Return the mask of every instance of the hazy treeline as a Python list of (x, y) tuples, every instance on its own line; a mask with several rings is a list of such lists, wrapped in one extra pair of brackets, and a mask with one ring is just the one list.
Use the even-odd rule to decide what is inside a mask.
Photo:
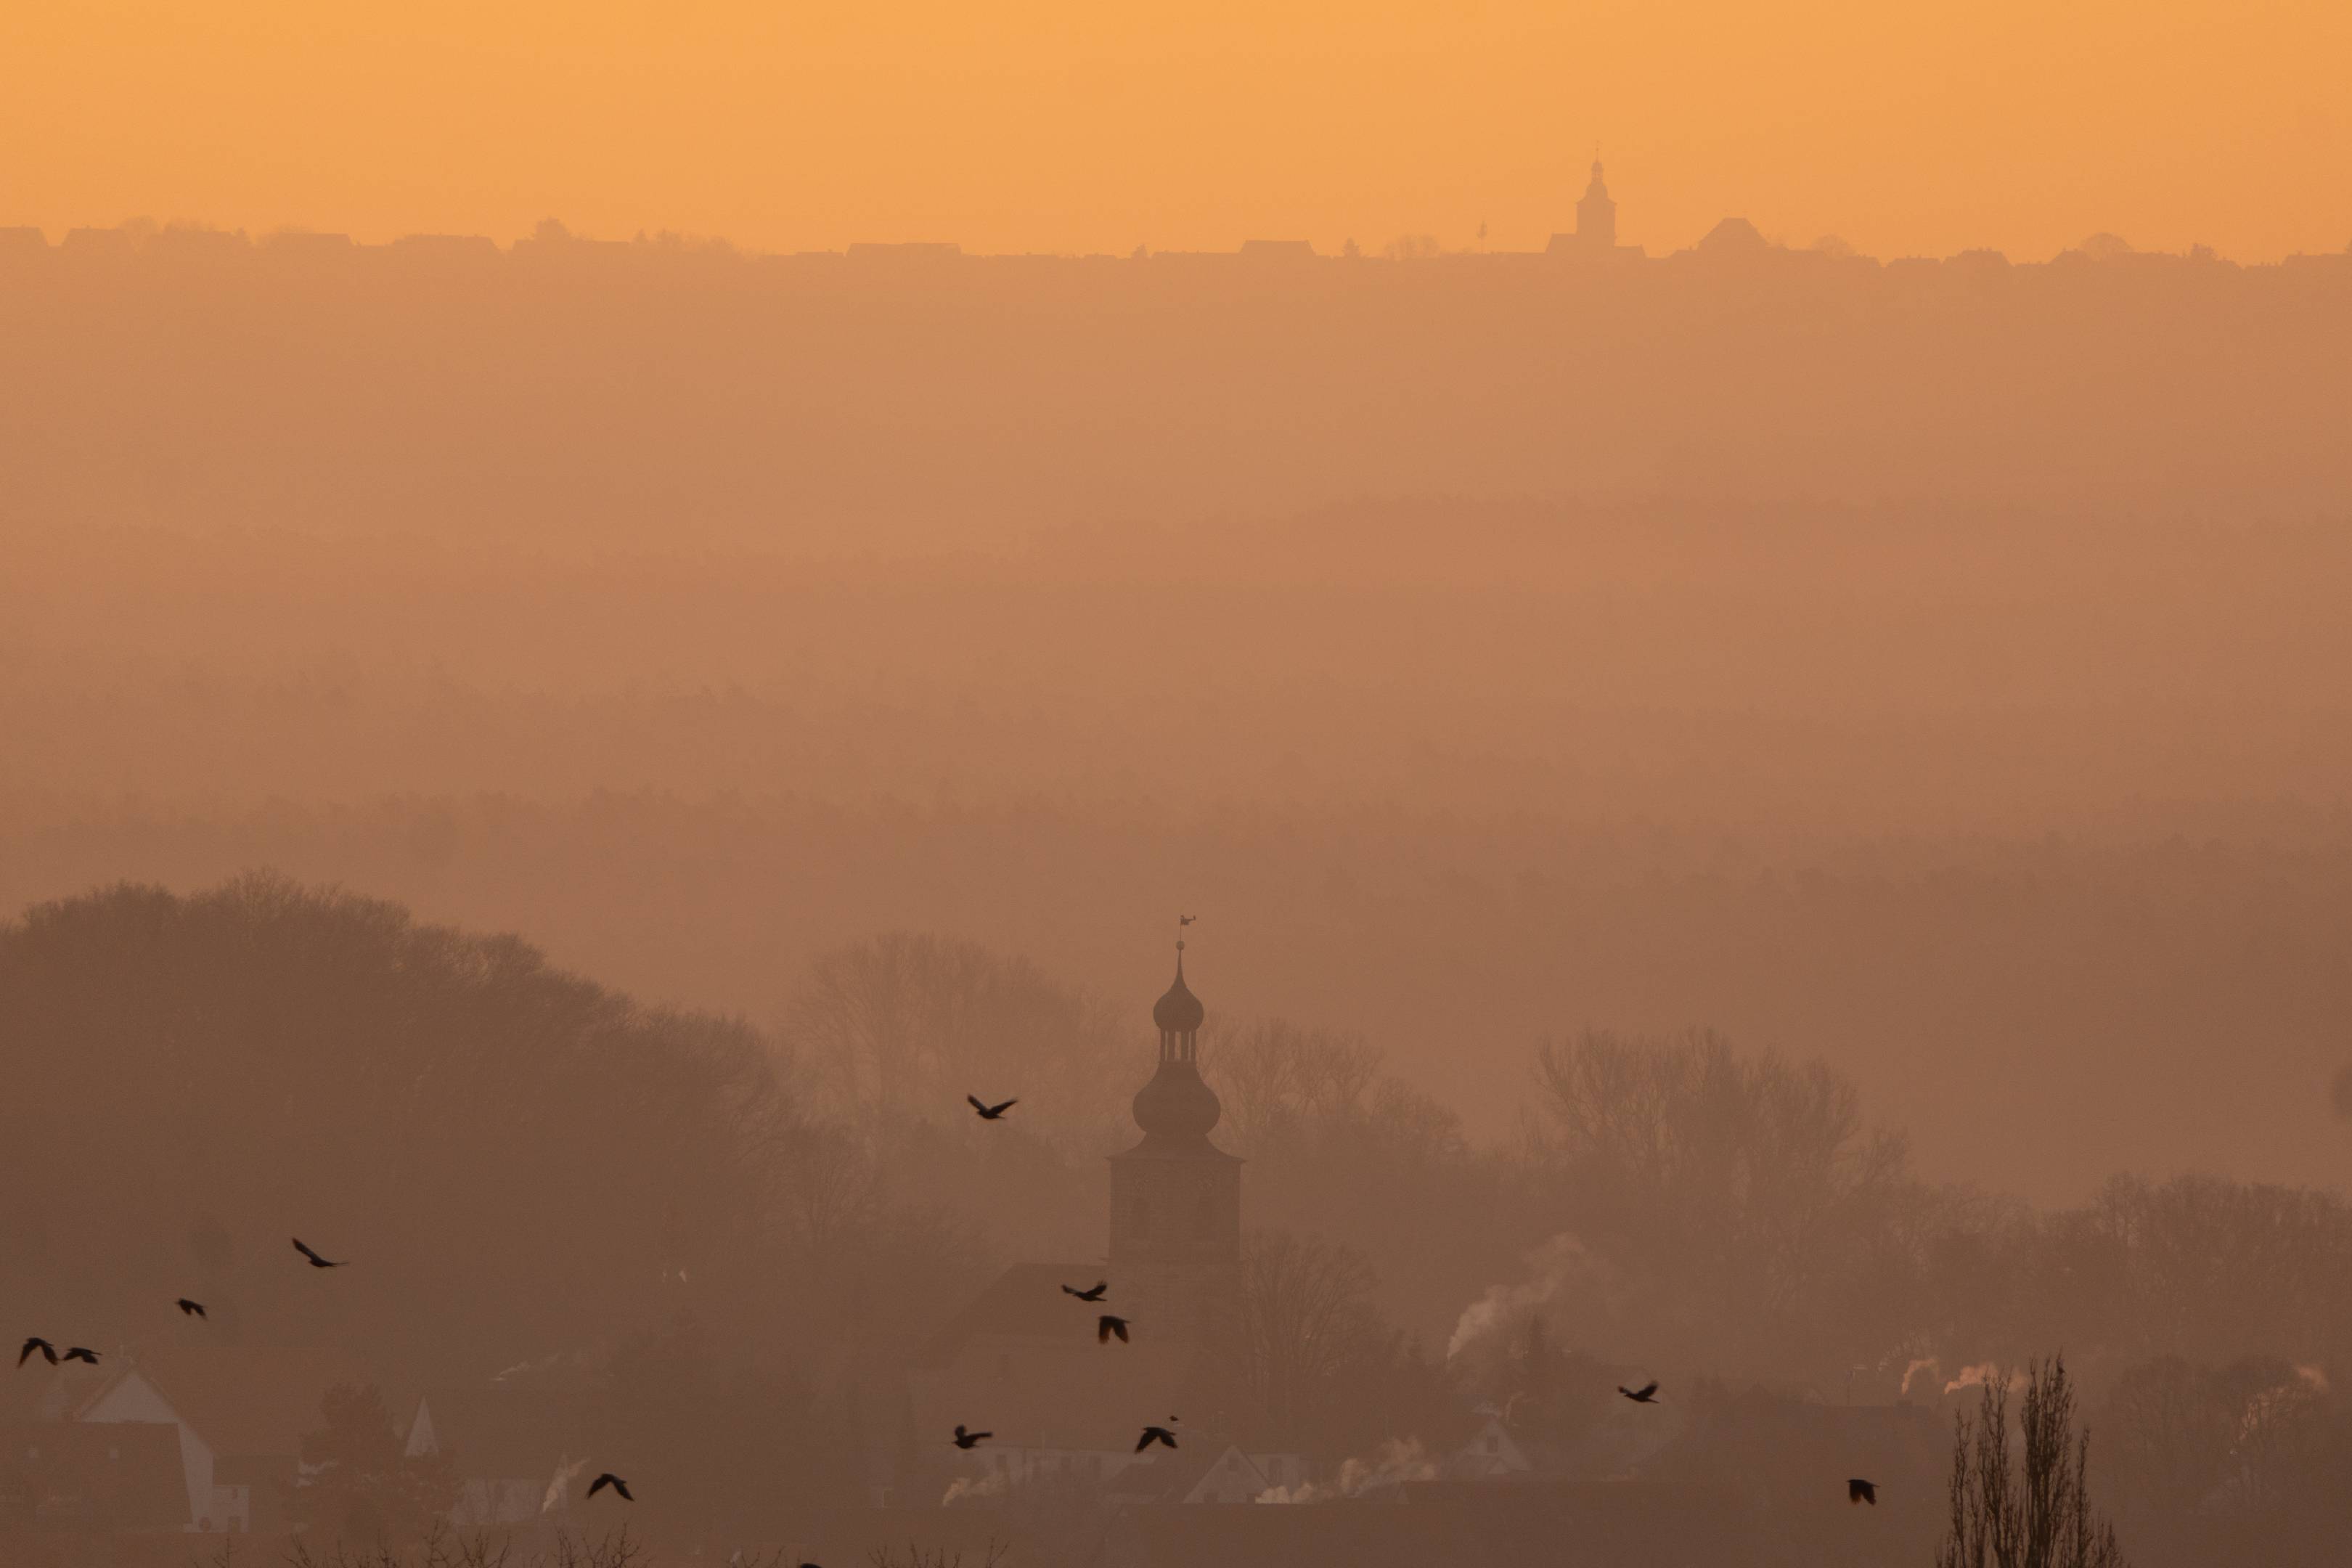
[[(1102, 1237), (1102, 1163), (1148, 1051), (1132, 1021), (1015, 957), (905, 933), (851, 942), (808, 967), (774, 1029), (641, 1005), (553, 969), (523, 942), (415, 923), (395, 906), (253, 878), (189, 899), (131, 887), (37, 908), (0, 931), (11, 1061), (38, 1062), (38, 1089), (0, 1107), (0, 1177), (10, 1192), (0, 1288), (26, 1318), (129, 1348), (194, 1331), (168, 1314), (173, 1294), (200, 1293), (231, 1344), (345, 1349), (395, 1391), (507, 1375), (583, 1398), (603, 1459), (639, 1479), (670, 1527), (770, 1526), (904, 1450), (890, 1390), (909, 1351), (1002, 1261), (1094, 1255)], [(1571, 1451), (1627, 1367), (1700, 1390), (1713, 1378), (1799, 1386), (1932, 1403), (2060, 1343), (2089, 1388), (2105, 1471), (2133, 1529), (2191, 1512), (2270, 1542), (2334, 1529), (2308, 1502), (2352, 1467), (2352, 1428), (2331, 1387), (2349, 1352), (2338, 1305), (2352, 1284), (2352, 1210), (2337, 1194), (2205, 1179), (2116, 1179), (2090, 1205), (2047, 1210), (1925, 1181), (1841, 1075), (1703, 1033), (1641, 1039), (1585, 1031), (1532, 1046), (1527, 1119), (1511, 1139), (1471, 1138), (1447, 1105), (1402, 1083), (1360, 1039), (1275, 1020), (1226, 1026), (1203, 1044), (1231, 1147), (1249, 1160), (1249, 1380), (1275, 1436), (1334, 1460), (1392, 1439), (1457, 1440), (1474, 1399), (1492, 1400), (1531, 1448)], [(1023, 1097), (1017, 1121), (986, 1127), (959, 1110), (965, 1085)], [(289, 1232), (353, 1263), (319, 1278), (286, 1251)]]
[(2041, 506), (2214, 505), (2235, 514), (2295, 514), (2347, 499), (2336, 421), (2352, 383), (2352, 258), (2243, 268), (2208, 256), (2068, 255), (2027, 266), (1983, 251), (1916, 262), (1780, 249), (1730, 226), (1675, 257), (1588, 266), (1535, 254), (1430, 258), (744, 257), (720, 247), (589, 244), (556, 230), (511, 248), (440, 237), (365, 248), (294, 235), (259, 243), (206, 231), (82, 231), (58, 247), (19, 234), (0, 247), (0, 452), (15, 502), (38, 515), (240, 524), (259, 516), (308, 528), (604, 539), (763, 537), (780, 519), (827, 542), (969, 541), (972, 527), (1286, 511), (1357, 494), (1547, 495), (1648, 490), (1850, 500), (1943, 496)]
[[(255, 532), (12, 527), (0, 589), (0, 902), (13, 906), (122, 878), (195, 888), (262, 864), (398, 898), (435, 916), (530, 933), (564, 962), (643, 995), (776, 1019), (810, 960), (861, 932), (915, 924), (1016, 949), (1133, 1003), (1158, 992), (1172, 907), (1211, 919), (1217, 1009), (1309, 1017), (1363, 1034), (1491, 1133), (1504, 1125), (1528, 1039), (1584, 1021), (1658, 1030), (1697, 1020), (1824, 1055), (1913, 1132), (1928, 1169), (2040, 1196), (2078, 1198), (2116, 1167), (2205, 1167), (2290, 1181), (2341, 1181), (2351, 1152), (2325, 1099), (2352, 992), (2327, 943), (2351, 906), (2344, 531), (2328, 524), (2068, 519), (1928, 507), (1356, 503), (1263, 527), (1069, 531), (1006, 551), (865, 563), (776, 551), (651, 557)], [(1990, 1166), (1975, 1128), (1996, 1111), (2023, 1131)]]

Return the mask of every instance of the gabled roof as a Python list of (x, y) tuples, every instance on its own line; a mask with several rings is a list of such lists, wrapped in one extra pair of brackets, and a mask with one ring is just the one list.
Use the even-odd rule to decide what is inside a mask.
[(1108, 1303), (1101, 1310), (1063, 1294), (1063, 1284), (1087, 1289), (1107, 1276), (1101, 1263), (1048, 1264), (1022, 1263), (1009, 1267), (926, 1341), (914, 1358), (915, 1365), (937, 1367), (949, 1364), (973, 1340), (984, 1338), (1032, 1339), (1055, 1342), (1066, 1341), (1075, 1333), (1090, 1334), (1093, 1317), (1100, 1310), (1117, 1310)]
[(1170, 1504), (1219, 1501), (1253, 1501), (1273, 1484), (1251, 1458), (1233, 1444), (1204, 1441), (1171, 1453), (1163, 1449), (1153, 1449), (1149, 1458), (1126, 1467), (1112, 1479), (1108, 1489), (1112, 1497), (1139, 1502)]
[[(73, 1420), (87, 1421), (104, 1408), (133, 1377), (143, 1381), (179, 1420), (188, 1426), (217, 1457), (296, 1456), (302, 1435), (321, 1427), (323, 1395), (336, 1385), (376, 1382), (364, 1366), (341, 1352), (320, 1350), (269, 1350), (215, 1348), (151, 1351), (117, 1365), (112, 1375), (87, 1394), (70, 1414)], [(396, 1412), (399, 1407), (388, 1394), (386, 1405)]]
[(1528, 1458), (1499, 1416), (1490, 1413), (1475, 1433), (1449, 1457), (1445, 1466), (1448, 1474), (1457, 1479), (1486, 1479), (1527, 1473), (1532, 1468)]
[(584, 1401), (580, 1395), (493, 1384), (429, 1389), (408, 1411), (400, 1414), (403, 1438), (411, 1453), (434, 1452), (449, 1455), (461, 1477), (467, 1479), (549, 1479), (560, 1463), (581, 1454)]

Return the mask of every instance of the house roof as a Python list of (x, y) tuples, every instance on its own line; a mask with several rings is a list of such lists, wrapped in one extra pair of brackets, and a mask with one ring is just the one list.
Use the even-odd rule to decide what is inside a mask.
[(1022, 1263), (1010, 1266), (929, 1338), (914, 1357), (916, 1365), (939, 1367), (949, 1364), (973, 1340), (991, 1337), (1060, 1341), (1077, 1333), (1091, 1333), (1091, 1321), (1097, 1309), (1063, 1294), (1064, 1283), (1085, 1289), (1106, 1277), (1101, 1263), (1054, 1264)]
[(114, 1530), (177, 1530), (192, 1522), (177, 1427), (170, 1423), (124, 1422), (96, 1425), (64, 1422), (14, 1422), (0, 1426), (0, 1495), (13, 1495), (42, 1522), (98, 1522)]
[[(292, 1456), (299, 1453), (301, 1436), (323, 1425), (322, 1398), (335, 1385), (377, 1382), (365, 1367), (349, 1356), (333, 1351), (205, 1348), (145, 1351), (85, 1395), (71, 1414), (76, 1420), (88, 1420), (129, 1378), (142, 1378), (217, 1457)], [(400, 1405), (387, 1393), (387, 1407), (396, 1413)]]
[(488, 1384), (428, 1389), (415, 1405), (398, 1415), (403, 1435), (414, 1452), (420, 1438), (429, 1436), (432, 1450), (450, 1457), (460, 1475), (467, 1479), (547, 1479), (561, 1462), (581, 1454), (584, 1400), (578, 1394)]
[(1221, 1470), (1238, 1474), (1245, 1495), (1253, 1500), (1272, 1485), (1257, 1464), (1238, 1447), (1229, 1443), (1204, 1442), (1172, 1453), (1155, 1449), (1149, 1462), (1131, 1464), (1113, 1477), (1108, 1489), (1114, 1498), (1139, 1502), (1177, 1504), (1192, 1501)]

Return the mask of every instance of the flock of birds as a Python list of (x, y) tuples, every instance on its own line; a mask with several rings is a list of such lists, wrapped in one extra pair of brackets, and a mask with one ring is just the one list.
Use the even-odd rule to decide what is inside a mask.
[[(1115, 1338), (1122, 1344), (1131, 1342), (1129, 1319), (1105, 1311), (1097, 1317), (1097, 1343), (1106, 1344)], [(1133, 1451), (1139, 1455), (1156, 1444), (1173, 1449), (1180, 1446), (1171, 1428), (1154, 1425), (1144, 1426)], [(982, 1121), (999, 1121), (1018, 1101), (1013, 1099), (992, 1104), (969, 1094), (965, 1099)], [(1100, 1305), (1109, 1290), (1108, 1280), (1099, 1280), (1085, 1289), (1063, 1283), (1060, 1288), (1063, 1293), (1088, 1305)], [(959, 1423), (950, 1439), (958, 1449), (968, 1451), (993, 1436), (992, 1432), (970, 1430)], [(1171, 1424), (1179, 1423), (1173, 1415), (1169, 1419)]]
[[(52, 1367), (66, 1362), (81, 1362), (95, 1367), (100, 1363), (100, 1352), (78, 1345), (59, 1352), (49, 1340), (37, 1335), (27, 1337), (22, 1343), (16, 1366), (20, 1369), (36, 1354), (41, 1354)], [(608, 1486), (624, 1500), (635, 1501), (625, 1479), (608, 1471), (596, 1476), (585, 1492), (589, 1498)], [(290, 1243), (313, 1269), (325, 1269), (344, 1267), (349, 1260), (330, 1260), (296, 1237)], [(174, 1305), (184, 1316), (209, 1321), (205, 1304), (185, 1297), (176, 1299)], [(814, 1568), (803, 1563), (801, 1568)]]
[[(29, 1336), (23, 1342), (16, 1365), (20, 1369), (37, 1352), (53, 1367), (67, 1362), (81, 1362), (94, 1367), (100, 1363), (100, 1352), (77, 1344), (61, 1352), (46, 1337)], [(1169, 1426), (1147, 1425), (1141, 1430), (1133, 1451), (1139, 1456), (1156, 1445), (1174, 1450), (1180, 1446), (1173, 1426), (1181, 1423), (1171, 1414)], [(1130, 1320), (1105, 1311), (1097, 1320), (1097, 1343), (1107, 1344), (1114, 1338), (1123, 1344), (1130, 1342)], [(593, 1477), (583, 1496), (591, 1499), (608, 1487), (624, 1501), (634, 1502), (634, 1495), (624, 1479), (607, 1470)], [(968, 1094), (967, 1100), (982, 1121), (998, 1122), (1019, 1102), (1013, 1098), (992, 1104)], [(1062, 1284), (1062, 1292), (1088, 1305), (1099, 1305), (1108, 1294), (1108, 1280), (1099, 1280), (1088, 1288)], [(994, 1435), (988, 1430), (971, 1430), (959, 1422), (950, 1438), (956, 1449), (968, 1452)], [(344, 1268), (349, 1260), (330, 1260), (296, 1237), (291, 1245), (313, 1269)], [(1875, 1485), (1865, 1479), (1848, 1479), (1849, 1504), (1876, 1504)], [(1637, 1389), (1618, 1386), (1620, 1394), (1637, 1405), (1656, 1405), (1660, 1384), (1654, 1379)], [(206, 1308), (199, 1302), (183, 1296), (174, 1304), (184, 1316), (207, 1320)], [(800, 1568), (816, 1568), (804, 1563)]]
[[(76, 1344), (60, 1352), (48, 1339), (36, 1335), (24, 1340), (16, 1364), (20, 1370), (35, 1354), (42, 1355), (51, 1367), (77, 1361), (96, 1367), (101, 1363), (100, 1352)], [(1097, 1343), (1131, 1342), (1129, 1320), (1106, 1311), (1097, 1319)], [(583, 1496), (591, 1499), (608, 1487), (624, 1501), (635, 1502), (634, 1496), (625, 1479), (607, 1470), (593, 1477)], [(1174, 1450), (1179, 1445), (1171, 1426), (1145, 1426), (1134, 1449), (1139, 1454), (1158, 1443)], [(348, 1259), (329, 1259), (297, 1237), (290, 1245), (314, 1270), (346, 1267)], [(969, 1102), (982, 1121), (999, 1121), (1018, 1102), (1015, 1099), (992, 1104), (968, 1095)], [(1064, 1285), (1063, 1291), (1087, 1304), (1100, 1304), (1108, 1294), (1109, 1284), (1106, 1279), (1086, 1289)], [(971, 1431), (959, 1423), (950, 1440), (958, 1449), (968, 1451), (993, 1435), (986, 1431)], [(174, 1302), (183, 1316), (209, 1320), (203, 1303), (183, 1296)]]

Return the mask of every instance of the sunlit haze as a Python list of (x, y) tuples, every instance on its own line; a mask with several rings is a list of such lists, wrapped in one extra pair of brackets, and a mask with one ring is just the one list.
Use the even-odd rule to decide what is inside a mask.
[(0, 8), (0, 1568), (2344, 1568), (2352, 1527), (2352, 5), (1139, 4), (19, 4)]
[(1976, 246), (2037, 259), (2101, 230), (2153, 249), (2204, 244), (2247, 261), (2352, 243), (2352, 115), (2342, 93), (2352, 10), (2328, 0), (1864, 4), (1727, 0), (1312, 4), (847, 3), (695, 0), (566, 5), (81, 1), (9, 7), (0, 25), (9, 89), (0, 100), (0, 222), (62, 229), (144, 216), (263, 231), (298, 226), (383, 239), (411, 231), (519, 236), (547, 216), (603, 238), (672, 230), (779, 252), (889, 240), (950, 241), (987, 252), (1228, 248), (1249, 237), (1307, 238), (1327, 250), (1427, 233), (1450, 247), (1538, 247), (1559, 227), (1596, 147), (1618, 176), (1628, 241), (1667, 252), (1735, 215), (1792, 244), (1832, 234), (1874, 256), (1942, 255)]

